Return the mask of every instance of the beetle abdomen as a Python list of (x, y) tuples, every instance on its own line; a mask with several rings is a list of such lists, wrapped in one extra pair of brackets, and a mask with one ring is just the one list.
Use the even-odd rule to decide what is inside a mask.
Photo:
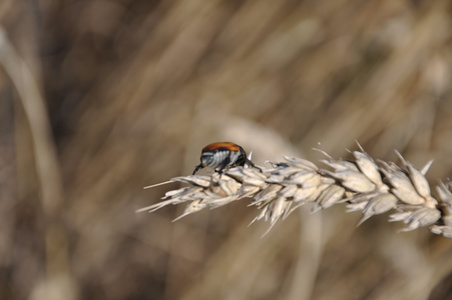
[(214, 150), (216, 151), (212, 151), (204, 152), (201, 157), (201, 162), (203, 162), (205, 166), (208, 166), (213, 168), (222, 167), (223, 165), (227, 166), (231, 166), (235, 164), (240, 156), (240, 152), (235, 151), (223, 150)]

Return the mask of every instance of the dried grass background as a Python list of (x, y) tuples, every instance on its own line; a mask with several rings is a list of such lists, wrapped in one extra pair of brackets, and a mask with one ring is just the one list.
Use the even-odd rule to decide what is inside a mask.
[(349, 155), (344, 149), (355, 149), (357, 139), (372, 157), (390, 161), (398, 160), (392, 149), (397, 149), (411, 162), (420, 168), (430, 159), (436, 160), (426, 177), (435, 183), (452, 175), (452, 97), (451, 5), (449, 1), (294, 1), (106, 1), (4, 1), (0, 2), (0, 212), (0, 299), (452, 299), (452, 241), (423, 229), (407, 233), (396, 233), (403, 225), (387, 222), (387, 215), (374, 217), (356, 229), (360, 213), (345, 214), (341, 204), (310, 216), (308, 207), (277, 224), (265, 238), (260, 238), (269, 225), (260, 221), (247, 228), (257, 211), (242, 200), (212, 211), (203, 211), (172, 223), (183, 207), (168, 207), (151, 214), (136, 214), (135, 209), (158, 202), (165, 191), (178, 185), (143, 191), (141, 187), (191, 173), (199, 159), (200, 149), (207, 143), (231, 139), (253, 153), (253, 160), (260, 165), (266, 160), (282, 161), (282, 155), (293, 155), (314, 161), (324, 158), (310, 148), (320, 148), (336, 158)]

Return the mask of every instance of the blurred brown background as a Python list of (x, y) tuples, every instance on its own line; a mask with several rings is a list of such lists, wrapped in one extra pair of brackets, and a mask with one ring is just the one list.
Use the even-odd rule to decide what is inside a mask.
[(299, 210), (261, 239), (269, 224), (262, 222), (246, 227), (258, 212), (242, 201), (211, 211), (204, 211), (172, 223), (184, 207), (168, 207), (151, 214), (136, 214), (135, 209), (158, 202), (166, 191), (180, 187), (174, 184), (145, 191), (141, 187), (191, 173), (198, 161), (201, 147), (210, 142), (228, 140), (241, 144), (247, 151), (253, 150), (253, 161), (262, 165), (265, 160), (282, 160), (282, 155), (295, 155), (317, 162), (322, 157), (310, 148), (318, 147), (336, 157), (347, 156), (345, 149), (355, 149), (357, 139), (374, 158), (396, 160), (393, 149), (397, 149), (420, 168), (431, 158), (436, 161), (427, 175), (433, 186), (450, 175), (452, 168), (452, 25), (450, 1), (341, 0), (337, 1), (237, 1), (219, 0), (147, 1), (127, 0), (31, 1), (1, 0), (0, 13), (0, 299), (406, 299), (452, 299), (452, 241), (423, 229), (408, 233), (396, 233), (403, 225), (387, 223), (387, 215), (374, 217), (359, 228), (354, 227), (361, 216), (357, 213), (347, 214), (343, 205), (310, 216), (308, 208)]

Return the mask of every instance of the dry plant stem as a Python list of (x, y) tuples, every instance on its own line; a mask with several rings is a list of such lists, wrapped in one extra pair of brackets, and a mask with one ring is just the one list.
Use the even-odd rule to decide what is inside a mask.
[(46, 230), (46, 245), (47, 271), (48, 275), (55, 275), (68, 270), (67, 254), (65, 250), (66, 240), (65, 234), (60, 225), (56, 222), (60, 217), (62, 212), (63, 196), (59, 168), (56, 156), (56, 151), (51, 137), (50, 128), (44, 102), (37, 83), (31, 71), (12, 45), (7, 37), (5, 30), (0, 25), (0, 64), (11, 79), (19, 96), (18, 98), (23, 107), (28, 122), (32, 140), (34, 157), (40, 188), (43, 209), (49, 221)]
[(290, 290), (284, 299), (293, 300), (297, 300), (312, 299), (312, 294), (319, 269), (319, 267), (324, 248), (325, 232), (322, 225), (322, 214), (316, 214), (308, 217), (307, 210), (299, 209), (300, 223), (299, 240), (300, 250), (300, 254), (294, 267), (295, 268)]
[(270, 222), (270, 230), (279, 219), (284, 219), (294, 210), (304, 204), (312, 203), (312, 213), (339, 203), (347, 203), (348, 212), (362, 210), (363, 216), (358, 225), (373, 216), (393, 210), (389, 221), (403, 221), (407, 226), (400, 231), (408, 231), (427, 226), (435, 233), (452, 239), (452, 182), (448, 180), (437, 187), (438, 199), (431, 195), (430, 187), (425, 175), (432, 162), (428, 162), (426, 166), (419, 170), (397, 153), (402, 163), (403, 168), (391, 162), (378, 161), (378, 165), (358, 144), (360, 151), (350, 151), (353, 157), (351, 160), (335, 159), (320, 150), (327, 158), (321, 161), (331, 169), (320, 169), (313, 162), (293, 157), (286, 157), (284, 162), (269, 162), (271, 167), (263, 168), (263, 173), (250, 168), (237, 167), (230, 169), (221, 175), (215, 172), (208, 176), (193, 175), (173, 178), (170, 182), (178, 181), (188, 183), (187, 187), (167, 192), (162, 202), (137, 210), (152, 212), (167, 205), (187, 202), (187, 206), (183, 214), (176, 220), (205, 208), (215, 208), (243, 198), (252, 198), (251, 206), (255, 206), (261, 211), (252, 222), (262, 219)]

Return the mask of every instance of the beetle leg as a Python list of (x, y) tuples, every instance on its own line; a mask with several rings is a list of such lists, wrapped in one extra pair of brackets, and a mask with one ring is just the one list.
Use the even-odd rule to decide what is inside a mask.
[(258, 169), (262, 174), (262, 170), (261, 168), (256, 166), (252, 161), (247, 158), (246, 159), (245, 164), (250, 165), (248, 166)]
[(223, 169), (225, 169), (228, 165), (230, 162), (230, 158), (228, 157), (226, 158), (225, 158), (221, 165), (221, 166), (218, 172), (221, 175), (223, 173)]

